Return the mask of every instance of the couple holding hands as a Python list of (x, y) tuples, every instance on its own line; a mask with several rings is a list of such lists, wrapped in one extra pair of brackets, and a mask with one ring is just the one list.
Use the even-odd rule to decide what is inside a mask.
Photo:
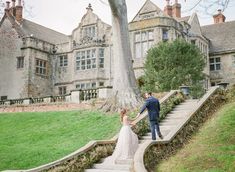
[[(121, 160), (132, 159), (138, 147), (138, 139), (137, 135), (133, 132), (130, 126), (132, 121), (134, 121), (128, 118), (127, 111), (126, 109), (122, 109), (120, 113), (120, 119), (122, 124), (122, 128), (121, 128), (116, 146), (112, 156), (108, 157), (105, 161), (111, 162), (115, 163), (116, 160)], [(148, 114), (149, 120), (152, 136), (152, 140), (156, 140), (156, 134), (155, 129), (160, 139), (164, 139), (160, 131), (159, 126), (159, 120), (160, 104), (157, 98), (153, 97), (151, 92), (146, 92), (144, 95), (145, 99), (146, 99), (145, 103), (138, 114), (135, 118), (134, 120), (138, 118), (145, 110), (146, 109), (148, 110)]]

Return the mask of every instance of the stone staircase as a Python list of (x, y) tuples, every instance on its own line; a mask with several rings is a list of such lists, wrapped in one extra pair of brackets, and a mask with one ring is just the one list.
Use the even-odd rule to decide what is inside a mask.
[[(200, 100), (196, 99), (190, 99), (192, 100), (187, 100), (179, 105), (178, 105), (168, 114), (167, 115), (165, 119), (160, 122), (160, 129), (163, 136), (164, 137), (162, 141), (166, 138), (168, 134), (173, 132), (178, 129), (178, 126), (182, 124), (187, 118), (194, 109)], [(133, 159), (128, 159), (130, 160), (122, 161), (117, 161), (115, 165), (108, 164), (104, 162), (103, 163), (95, 164), (94, 165), (92, 169), (86, 169), (85, 172), (128, 172), (132, 171)], [(139, 140), (139, 147), (146, 141), (150, 141), (151, 139), (151, 133), (149, 132)], [(156, 141), (160, 141), (159, 140), (158, 136)]]

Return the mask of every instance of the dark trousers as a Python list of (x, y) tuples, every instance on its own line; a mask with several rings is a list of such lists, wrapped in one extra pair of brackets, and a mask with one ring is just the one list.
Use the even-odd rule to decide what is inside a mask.
[(161, 134), (158, 121), (150, 121), (150, 127), (152, 136), (152, 140), (156, 140), (156, 134), (155, 130), (156, 130), (159, 137)]

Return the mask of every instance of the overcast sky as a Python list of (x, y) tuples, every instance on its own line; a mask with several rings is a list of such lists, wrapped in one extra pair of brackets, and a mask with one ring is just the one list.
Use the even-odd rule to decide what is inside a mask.
[[(24, 17), (30, 20), (47, 27), (63, 33), (68, 35), (71, 34), (72, 30), (76, 28), (81, 20), (82, 16), (86, 13), (86, 8), (90, 2), (94, 13), (98, 15), (105, 23), (111, 24), (111, 15), (109, 6), (102, 3), (98, 0), (23, 0), (27, 10), (32, 12), (24, 12)], [(195, 5), (196, 0), (179, 0), (182, 6), (182, 16), (186, 16), (191, 14), (195, 11), (199, 13), (199, 18), (201, 25), (213, 24), (212, 16), (204, 15), (200, 6), (190, 11), (188, 10)], [(128, 20), (131, 21), (145, 2), (147, 0), (126, 0), (128, 11)], [(228, 8), (223, 12), (226, 17), (226, 21), (235, 20), (235, 15), (233, 14), (235, 10), (235, 0), (231, 0), (231, 4), (229, 4)], [(157, 6), (163, 9), (165, 5), (165, 0), (152, 0)], [(216, 13), (216, 10), (221, 7), (216, 6), (210, 11)], [(208, 0), (201, 0), (205, 2), (208, 2)], [(102, 0), (106, 2), (108, 0)], [(172, 3), (175, 0), (171, 0)]]

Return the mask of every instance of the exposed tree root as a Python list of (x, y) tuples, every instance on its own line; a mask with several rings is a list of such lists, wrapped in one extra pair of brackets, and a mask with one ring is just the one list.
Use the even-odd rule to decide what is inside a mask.
[(123, 108), (135, 110), (135, 109), (139, 109), (142, 105), (143, 101), (139, 94), (137, 94), (133, 92), (123, 91), (125, 92), (119, 92), (119, 95), (118, 92), (113, 96), (107, 99), (103, 105), (98, 109), (100, 109), (105, 112), (118, 112)]

